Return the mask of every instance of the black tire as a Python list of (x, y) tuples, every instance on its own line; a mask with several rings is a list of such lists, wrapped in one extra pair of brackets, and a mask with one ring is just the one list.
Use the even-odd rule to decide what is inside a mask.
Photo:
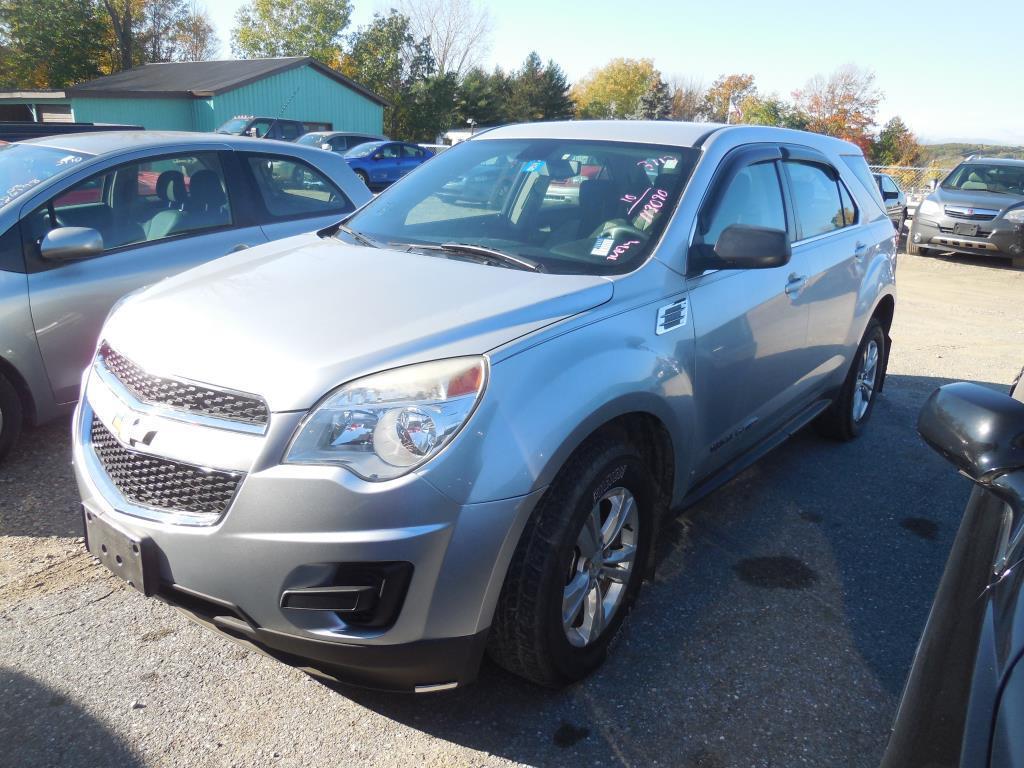
[(8, 380), (0, 373), (0, 462), (7, 455), (20, 435), (24, 420), (23, 408), (21, 400), (17, 392)]
[[(640, 453), (621, 435), (596, 436), (581, 447), (563, 467), (536, 507), (521, 537), (504, 582), (489, 636), (488, 653), (494, 661), (509, 671), (543, 686), (556, 687), (580, 680), (603, 663), (609, 645), (640, 590), (652, 543), (657, 487)], [(588, 515), (607, 492), (622, 487), (634, 495), (638, 516), (635, 558), (618, 607), (594, 640), (583, 647), (571, 644), (562, 623), (562, 597), (576, 563), (580, 562), (576, 543)]]
[[(837, 398), (827, 410), (817, 419), (816, 426), (821, 434), (840, 441), (851, 441), (862, 433), (869, 420), (879, 393), (884, 382), (888, 353), (887, 338), (883, 327), (876, 318), (871, 318), (867, 328), (851, 364), (846, 378)], [(859, 418), (855, 418), (854, 403), (858, 388), (862, 386), (860, 379), (861, 364), (872, 341), (876, 344), (877, 358), (871, 382), (871, 394), (867, 401), (866, 409)]]
[(920, 247), (914, 240), (914, 228), (912, 224), (907, 236), (906, 251), (907, 255), (920, 255)]
[(369, 179), (368, 174), (364, 171), (356, 168), (355, 173), (365, 185), (369, 188)]

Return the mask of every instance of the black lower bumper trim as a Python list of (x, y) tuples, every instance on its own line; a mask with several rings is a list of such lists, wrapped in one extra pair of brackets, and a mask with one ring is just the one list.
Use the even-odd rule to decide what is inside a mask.
[(486, 645), (488, 629), (469, 636), (425, 640), (395, 645), (367, 645), (316, 640), (258, 627), (236, 606), (178, 586), (161, 588), (157, 596), (177, 609), (192, 620), (247, 647), (261, 652), (287, 664), (326, 676), (339, 682), (380, 690), (414, 692), (418, 688), (440, 686), (447, 687), (462, 686), (475, 682)]

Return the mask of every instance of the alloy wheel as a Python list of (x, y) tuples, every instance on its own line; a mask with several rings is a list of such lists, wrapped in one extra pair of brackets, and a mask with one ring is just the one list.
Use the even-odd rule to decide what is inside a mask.
[(875, 339), (871, 339), (868, 343), (860, 357), (853, 395), (852, 414), (854, 422), (860, 422), (866, 414), (875, 390), (879, 363), (879, 347)]
[(639, 531), (639, 514), (636, 500), (630, 491), (622, 487), (614, 487), (604, 493), (587, 515), (579, 532), (567, 573), (562, 602), (562, 624), (567, 638), (574, 647), (585, 647), (596, 641), (611, 621), (622, 604), (635, 564)]

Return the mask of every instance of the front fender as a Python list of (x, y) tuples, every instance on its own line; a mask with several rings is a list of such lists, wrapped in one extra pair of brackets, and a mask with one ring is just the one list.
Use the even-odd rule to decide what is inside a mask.
[(667, 298), (608, 317), (552, 339), (496, 363), (480, 407), (455, 443), (423, 472), (428, 481), (460, 503), (475, 503), (524, 495), (548, 486), (571, 453), (590, 435), (614, 418), (636, 412), (652, 415), (662, 423), (672, 440), (676, 483), (672, 499), (677, 502), (690, 475), (690, 455), (684, 436), (693, 435), (693, 331), (689, 324), (658, 337), (654, 332), (657, 309)]

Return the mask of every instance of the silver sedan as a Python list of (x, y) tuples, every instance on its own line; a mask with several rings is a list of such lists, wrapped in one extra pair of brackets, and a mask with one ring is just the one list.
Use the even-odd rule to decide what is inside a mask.
[(289, 143), (204, 134), (140, 131), (67, 135), (0, 145), (0, 459), (11, 449), (23, 425), (43, 422), (71, 411), (78, 396), (81, 374), (93, 357), (101, 324), (116, 301), (125, 294), (197, 265), (249, 247), (327, 226), (371, 199), (371, 195), (340, 156)]

